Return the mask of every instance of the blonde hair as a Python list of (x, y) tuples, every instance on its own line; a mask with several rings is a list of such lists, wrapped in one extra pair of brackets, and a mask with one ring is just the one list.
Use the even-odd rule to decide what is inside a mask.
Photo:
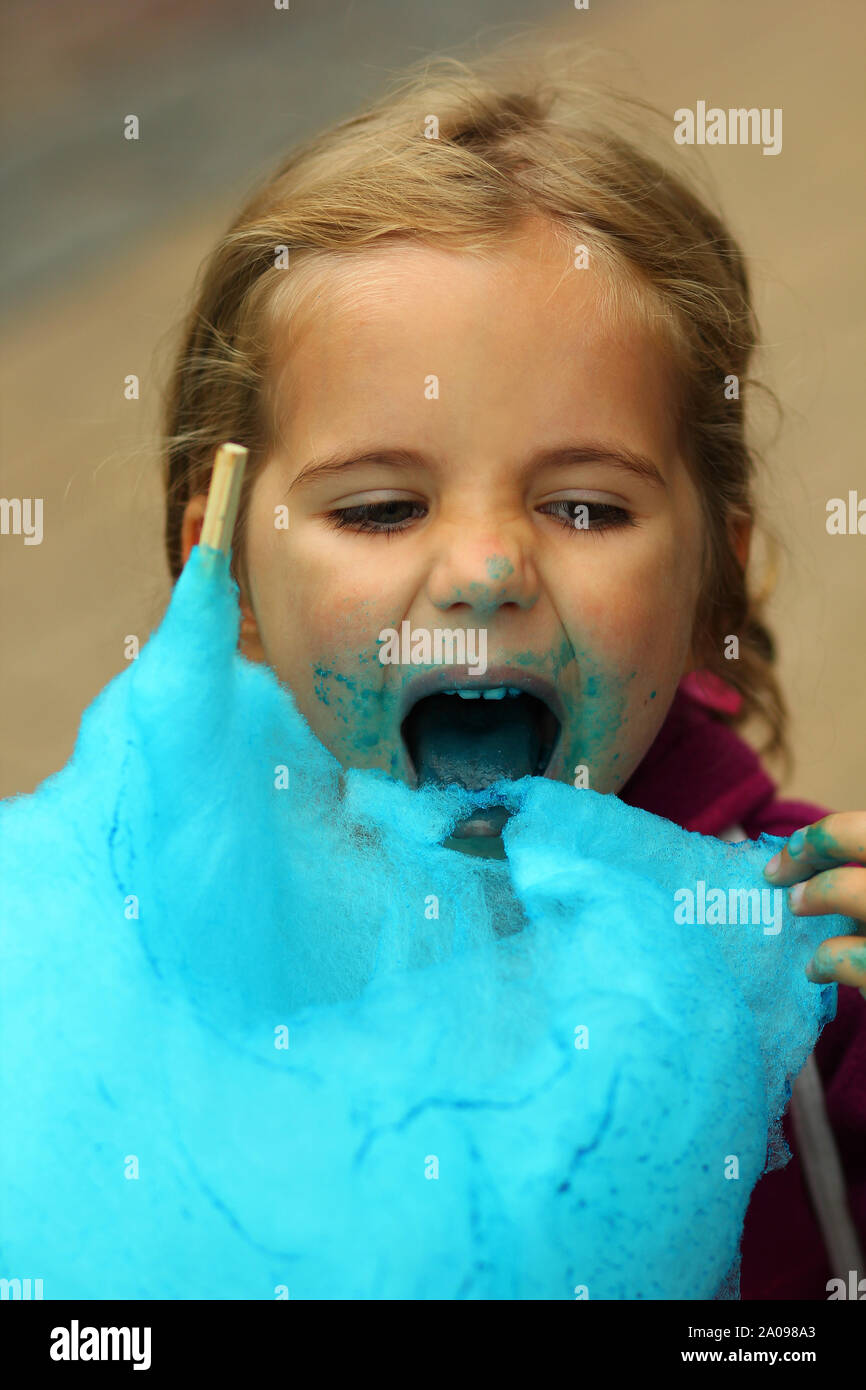
[[(215, 449), (230, 438), (251, 451), (235, 535), (233, 570), (243, 589), (248, 589), (244, 540), (249, 495), (258, 470), (275, 448), (278, 434), (273, 373), (275, 324), (292, 320), (310, 269), (397, 238), (485, 255), (529, 217), (544, 217), (572, 248), (583, 243), (599, 273), (603, 306), (612, 316), (639, 315), (664, 344), (674, 386), (682, 452), (700, 494), (706, 532), (703, 583), (695, 619), (694, 645), (705, 668), (739, 691), (742, 708), (722, 718), (736, 724), (756, 715), (769, 729), (762, 751), (787, 755), (785, 708), (773, 668), (773, 642), (760, 614), (767, 594), (752, 594), (734, 548), (732, 527), (753, 520), (756, 452), (746, 441), (744, 398), (761, 385), (746, 376), (759, 336), (744, 256), (721, 218), (689, 184), (646, 149), (651, 117), (666, 122), (671, 149), (671, 118), (642, 101), (582, 76), (591, 56), (575, 45), (529, 49), (524, 40), (517, 54), (509, 43), (483, 60), (435, 59), (418, 65), (380, 101), (294, 150), (240, 212), (203, 267), (165, 398), (166, 545), (173, 580), (182, 570), (181, 526), (188, 498), (207, 491)], [(739, 660), (726, 661), (721, 643), (732, 632), (739, 638)], [(730, 400), (724, 382), (738, 377), (739, 397)], [(275, 265), (280, 247), (288, 248), (289, 270)]]

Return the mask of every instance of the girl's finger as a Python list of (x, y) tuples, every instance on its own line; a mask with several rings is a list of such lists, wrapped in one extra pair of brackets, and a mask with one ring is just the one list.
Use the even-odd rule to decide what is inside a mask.
[(787, 900), (791, 911), (802, 916), (815, 916), (835, 913), (863, 921), (866, 928), (866, 867), (844, 867), (820, 872), (802, 882), (798, 882), (788, 889)]
[(786, 886), (805, 879), (835, 865), (866, 864), (866, 811), (836, 812), (794, 833), (780, 852), (769, 861), (764, 871), (766, 877), (777, 886)]
[(820, 944), (806, 968), (807, 977), (815, 983), (840, 982), (866, 991), (866, 939), (857, 936), (830, 938)]

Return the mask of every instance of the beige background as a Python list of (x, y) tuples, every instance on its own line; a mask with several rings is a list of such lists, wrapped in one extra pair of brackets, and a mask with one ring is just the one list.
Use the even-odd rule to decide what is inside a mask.
[[(643, 4), (593, 0), (587, 13), (564, 3), (310, 3), (294, 0), (289, 13), (227, 0), (44, 7), (14, 0), (6, 5), (2, 93), (7, 221), (6, 314), (2, 337), (2, 496), (43, 496), (45, 541), (25, 548), (21, 537), (0, 537), (2, 584), (1, 796), (30, 790), (69, 759), (83, 708), (124, 664), (123, 638), (135, 632), (143, 642), (161, 617), (170, 590), (162, 542), (163, 511), (156, 440), (158, 401), (173, 335), (200, 263), (248, 190), (297, 138), (352, 110), (404, 64), (426, 52), (456, 51), (478, 35), (481, 50), (516, 24), (551, 17), (615, 51), (628, 87), (670, 112), (704, 98), (709, 105), (783, 108), (784, 146), (776, 159), (744, 147), (712, 149), (711, 171), (730, 225), (749, 255), (766, 351), (758, 373), (783, 400), (786, 424), (770, 451), (762, 498), (787, 551), (772, 612), (793, 723), (796, 769), (786, 790), (837, 808), (866, 807), (863, 694), (866, 677), (866, 535), (830, 537), (825, 528), (827, 499), (866, 489), (862, 427), (864, 342), (864, 14), (860, 0), (663, 0)], [(145, 137), (133, 152), (120, 135), (123, 117), (135, 111)], [(123, 377), (132, 371), (142, 378), (141, 401), (123, 401)]]

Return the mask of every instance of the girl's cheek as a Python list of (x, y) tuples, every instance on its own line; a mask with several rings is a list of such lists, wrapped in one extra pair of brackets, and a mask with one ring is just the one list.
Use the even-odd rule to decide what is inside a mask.
[(368, 676), (377, 671), (381, 674), (379, 634), (400, 620), (395, 619), (393, 605), (386, 609), (381, 600), (359, 596), (356, 592), (336, 591), (325, 595), (320, 590), (308, 595), (297, 619), (304, 646), (347, 673), (366, 671)]
[(562, 750), (562, 765), (556, 774), (563, 780), (604, 792), (619, 790), (643, 758), (661, 728), (686, 664), (693, 619), (692, 600), (684, 588), (674, 584), (666, 567), (660, 566), (658, 572), (625, 577), (626, 582), (612, 581), (602, 601), (597, 594), (572, 608), (570, 634), (574, 648), (576, 668), (573, 679), (563, 670), (562, 686), (573, 693), (567, 703), (568, 735)]
[(297, 655), (314, 653), (329, 660), (346, 659), (346, 653), (375, 650), (375, 638), (383, 623), (379, 621), (377, 610), (383, 601), (369, 598), (350, 571), (301, 536), (284, 536), (276, 548), (268, 537), (262, 537), (257, 555), (256, 584), (256, 609), (266, 648), (281, 665), (297, 669)]

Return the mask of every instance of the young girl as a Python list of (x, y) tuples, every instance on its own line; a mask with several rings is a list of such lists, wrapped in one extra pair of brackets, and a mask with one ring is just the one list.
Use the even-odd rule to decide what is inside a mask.
[[(773, 648), (747, 577), (754, 466), (745, 427), (756, 328), (745, 261), (730, 232), (683, 182), (598, 118), (593, 90), (501, 70), (442, 66), (296, 152), (242, 211), (209, 259), (175, 367), (168, 407), (168, 557), (175, 579), (198, 537), (215, 446), (233, 438), (250, 447), (250, 467), (235, 542), (235, 572), (243, 597), (242, 651), (285, 681), (314, 732), (345, 766), (381, 768), (412, 785), (456, 777), (466, 785), (534, 773), (610, 793), (689, 829), (728, 839), (795, 833), (767, 879), (792, 889), (794, 911), (866, 916), (865, 814), (778, 800), (773, 782), (735, 728), (751, 714), (769, 722), (771, 752), (785, 748), (784, 706), (772, 667)], [(808, 1187), (789, 1114), (784, 1123), (794, 1160), (757, 1183), (744, 1227), (742, 1297), (826, 1298), (830, 1269), (821, 1194)], [(866, 1006), (849, 986), (814, 1052), (823, 1093), (800, 1119), (801, 1131), (814, 1111), (832, 1159), (834, 1136), (854, 1227), (866, 1232)], [(373, 664), (380, 632), (485, 628), (489, 667), (483, 676), (445, 669), (432, 685), (406, 665)], [(866, 983), (862, 945), (831, 942), (814, 979)], [(559, 719), (556, 742), (520, 733), (519, 707), (530, 689)], [(465, 833), (495, 833), (496, 822), (476, 821)], [(486, 691), (482, 709), (464, 697)]]
[[(424, 68), (391, 97), (298, 150), (241, 212), (208, 261), (177, 358), (167, 404), (167, 549), (176, 580), (199, 539), (215, 449), (229, 439), (250, 450), (231, 558), (242, 601), (241, 654), (275, 672), (318, 739), (344, 769), (375, 769), (408, 786), (483, 789), (504, 778), (540, 778), (606, 793), (700, 835), (732, 840), (796, 833), (766, 875), (776, 888), (794, 884), (793, 911), (866, 918), (866, 814), (824, 815), (819, 807), (777, 800), (774, 785), (735, 727), (751, 715), (768, 721), (771, 750), (785, 750), (784, 711), (772, 667), (772, 646), (746, 575), (754, 512), (745, 407), (756, 329), (744, 259), (728, 231), (689, 188), (620, 133), (621, 107), (571, 78), (508, 60)], [(830, 1276), (856, 1259), (866, 1223), (866, 1008), (857, 988), (841, 989), (837, 1017), (824, 1031), (784, 1126), (793, 1161), (757, 1182), (746, 1218), (741, 1279), (743, 1298), (827, 1298)], [(490, 806), (465, 817), (449, 843), (452, 849), (500, 856), (503, 816)], [(811, 978), (866, 984), (861, 940), (830, 941)], [(141, 865), (143, 847), (128, 843), (107, 814), (112, 850)], [(840, 1171), (848, 1199), (832, 1190)]]

